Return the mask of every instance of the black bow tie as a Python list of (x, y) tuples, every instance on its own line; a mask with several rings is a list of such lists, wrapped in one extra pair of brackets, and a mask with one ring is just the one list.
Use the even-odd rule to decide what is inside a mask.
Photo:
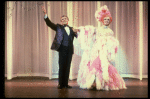
[(63, 25), (63, 27), (67, 27), (65, 26), (70, 27), (67, 25)]

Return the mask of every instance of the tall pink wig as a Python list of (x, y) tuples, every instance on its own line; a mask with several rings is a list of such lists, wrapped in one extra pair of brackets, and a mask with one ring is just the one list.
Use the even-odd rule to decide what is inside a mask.
[(104, 23), (104, 18), (106, 17), (110, 17), (110, 24), (112, 22), (112, 18), (110, 12), (107, 7), (106, 5), (103, 6), (95, 12), (95, 18), (98, 19), (96, 20), (101, 22)]

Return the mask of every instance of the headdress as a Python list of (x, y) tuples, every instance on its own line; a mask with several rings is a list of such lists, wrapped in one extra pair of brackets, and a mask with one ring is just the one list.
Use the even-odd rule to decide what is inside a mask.
[(107, 16), (111, 17), (110, 18), (110, 23), (112, 20), (112, 18), (109, 10), (105, 4), (104, 6), (103, 6), (95, 12), (95, 17), (97, 20), (98, 21), (103, 22), (103, 18)]

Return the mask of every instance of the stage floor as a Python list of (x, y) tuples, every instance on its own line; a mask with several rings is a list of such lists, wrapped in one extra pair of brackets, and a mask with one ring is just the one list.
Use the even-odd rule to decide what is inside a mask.
[(69, 81), (69, 85), (73, 87), (74, 88), (68, 89), (57, 89), (58, 81), (58, 79), (54, 79), (50, 80), (48, 78), (44, 77), (17, 77), (10, 80), (5, 79), (4, 84), (4, 97), (7, 98), (148, 98), (148, 79), (144, 79), (141, 81), (138, 79), (128, 78), (124, 78), (127, 88), (127, 89), (118, 90), (114, 91), (107, 91), (99, 90), (101, 91), (95, 90), (90, 90), (80, 89), (78, 85), (76, 80), (73, 80)]

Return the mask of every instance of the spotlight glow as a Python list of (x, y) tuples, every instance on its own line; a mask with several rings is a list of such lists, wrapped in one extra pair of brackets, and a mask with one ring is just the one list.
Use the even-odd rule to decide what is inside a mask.
[[(12, 67), (13, 63), (12, 58), (12, 49), (13, 51), (12, 46), (12, 17), (9, 18), (9, 16), (11, 12), (10, 10), (7, 10), (7, 78), (8, 80), (12, 79)], [(9, 1), (7, 3), (7, 7), (13, 8), (12, 7), (14, 6), (12, 5), (13, 3)]]
[(143, 3), (141, 0), (139, 3), (139, 60), (140, 70), (139, 68), (140, 76), (140, 80), (142, 80), (142, 74), (143, 60)]
[[(100, 9), (101, 5), (100, 1), (97, 1), (97, 9)], [(102, 23), (100, 22), (98, 22), (98, 27), (100, 27)]]

